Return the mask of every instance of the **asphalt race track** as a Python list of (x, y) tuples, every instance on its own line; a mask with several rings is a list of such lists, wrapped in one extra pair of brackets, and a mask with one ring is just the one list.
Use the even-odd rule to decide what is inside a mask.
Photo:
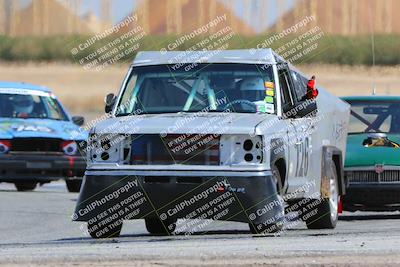
[(167, 236), (150, 236), (146, 231), (143, 220), (125, 222), (120, 239), (94, 240), (84, 235), (85, 225), (72, 222), (70, 217), (78, 194), (68, 193), (63, 182), (58, 182), (43, 186), (33, 192), (23, 193), (17, 192), (11, 184), (0, 184), (0, 266), (40, 266), (118, 266), (122, 265), (139, 266), (196, 266), (200, 265), (213, 266), (274, 266), (278, 264), (285, 266), (346, 266), (350, 265), (369, 266), (400, 266), (400, 212), (386, 213), (345, 213), (335, 230), (313, 231), (307, 230), (304, 223), (294, 223), (294, 228), (286, 231), (280, 236), (254, 236), (250, 234), (246, 224), (225, 222), (214, 222), (203, 232), (187, 236), (183, 235)]

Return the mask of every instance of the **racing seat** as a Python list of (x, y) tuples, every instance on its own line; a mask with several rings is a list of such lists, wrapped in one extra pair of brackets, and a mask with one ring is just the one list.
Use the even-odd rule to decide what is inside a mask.
[(0, 117), (13, 117), (13, 107), (8, 98), (8, 96), (4, 95), (0, 95)]
[(219, 76), (211, 76), (210, 79), (210, 85), (211, 87), (214, 91), (217, 97), (217, 98), (221, 98), (226, 97), (227, 99), (227, 103), (237, 99), (240, 99), (241, 95), (240, 91), (237, 89), (237, 85), (235, 82), (235, 77), (232, 75), (221, 75)]

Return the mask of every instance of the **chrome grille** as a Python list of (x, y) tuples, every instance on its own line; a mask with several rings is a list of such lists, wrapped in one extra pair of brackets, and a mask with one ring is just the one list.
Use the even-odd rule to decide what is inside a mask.
[(400, 171), (398, 170), (386, 170), (381, 173), (378, 173), (374, 171), (349, 171), (345, 172), (345, 174), (347, 178), (350, 183), (393, 183), (400, 182)]

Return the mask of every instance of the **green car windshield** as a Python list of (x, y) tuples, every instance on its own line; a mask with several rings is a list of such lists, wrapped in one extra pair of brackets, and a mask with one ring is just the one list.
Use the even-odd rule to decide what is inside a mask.
[(247, 64), (191, 64), (182, 66), (166, 65), (135, 67), (129, 77), (118, 105), (116, 116), (122, 116), (134, 114), (150, 114), (206, 111), (217, 112), (228, 110), (232, 112), (249, 113), (275, 113), (276, 108), (272, 67)]
[(360, 133), (387, 133), (400, 134), (400, 101), (362, 101), (352, 100), (354, 101), (348, 101), (351, 106), (351, 113), (349, 125), (349, 134)]

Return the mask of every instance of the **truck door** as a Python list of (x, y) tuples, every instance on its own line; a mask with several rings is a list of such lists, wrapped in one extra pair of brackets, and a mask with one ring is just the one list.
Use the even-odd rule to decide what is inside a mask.
[[(305, 177), (309, 176), (310, 158), (311, 150), (312, 148), (311, 143), (312, 133), (314, 132), (313, 117), (311, 116), (298, 116), (291, 118), (291, 122), (296, 130), (295, 131), (297, 135), (293, 140), (295, 149), (297, 154), (297, 160), (296, 173), (295, 177)], [(290, 74), (292, 82), (291, 90), (295, 103), (298, 104), (305, 99), (306, 94), (307, 90), (307, 79), (305, 82), (303, 77), (298, 73), (290, 69)]]
[(309, 164), (310, 140), (311, 136), (309, 134), (311, 125), (309, 118), (295, 117), (295, 105), (299, 100), (296, 91), (296, 81), (287, 65), (281, 65), (278, 72), (281, 91), (282, 103), (282, 107), (284, 116), (289, 123), (287, 135), (287, 146), (289, 154), (288, 163), (288, 175), (287, 179), (288, 187), (288, 191), (290, 192), (295, 190), (306, 182), (306, 177), (308, 174)]

